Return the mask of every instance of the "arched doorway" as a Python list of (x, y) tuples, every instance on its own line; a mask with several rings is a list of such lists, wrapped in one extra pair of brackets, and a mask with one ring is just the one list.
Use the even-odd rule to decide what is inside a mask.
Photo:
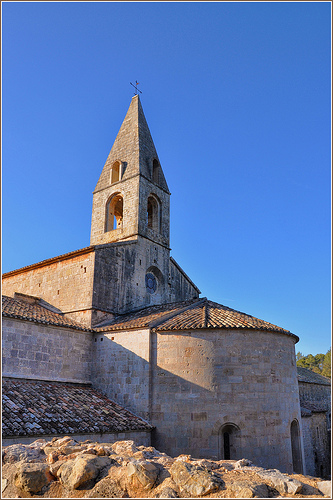
[(291, 436), (292, 459), (293, 467), (293, 471), (296, 473), (303, 473), (302, 458), (301, 448), (300, 435), (299, 423), (295, 418), (291, 424), (290, 432)]
[(219, 435), (219, 459), (223, 460), (235, 460), (240, 458), (240, 448), (241, 450), (240, 441), (240, 431), (239, 427), (235, 424), (231, 423), (226, 423), (221, 427)]

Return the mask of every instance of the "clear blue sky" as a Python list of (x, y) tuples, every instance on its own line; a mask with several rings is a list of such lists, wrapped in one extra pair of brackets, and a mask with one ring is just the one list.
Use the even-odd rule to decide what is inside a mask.
[(304, 354), (326, 352), (331, 344), (330, 322), (331, 285), (330, 281), (331, 87), (331, 2), (178, 3), (104, 2), (4, 2), (2, 6), (3, 40), (2, 85), (3, 273), (89, 245), (92, 192), (134, 93), (129, 82), (140, 81), (141, 101), (171, 192), (171, 244), (173, 256), (208, 298), (286, 328), (301, 337), (296, 349)]

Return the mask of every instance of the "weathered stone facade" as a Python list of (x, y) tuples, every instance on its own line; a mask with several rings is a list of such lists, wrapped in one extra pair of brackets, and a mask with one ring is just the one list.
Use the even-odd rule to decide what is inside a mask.
[(44, 301), (59, 309), (62, 313), (81, 320), (83, 324), (91, 325), (93, 283), (94, 281), (94, 266), (95, 256), (93, 246), (54, 258), (16, 270), (3, 274), (2, 289), (3, 295), (14, 297), (14, 294), (18, 292), (43, 298)]
[(311, 475), (326, 478), (330, 477), (331, 467), (331, 384), (328, 378), (303, 368), (298, 367), (298, 380), (300, 399), (302, 414), (302, 426), (306, 472)]
[(146, 330), (103, 333), (95, 336), (94, 369), (94, 382), (97, 388), (155, 425), (154, 446), (173, 456), (185, 452), (199, 458), (223, 459), (223, 428), (227, 425), (232, 426), (239, 431), (236, 437), (234, 458), (245, 456), (257, 464), (289, 471), (293, 469), (291, 448), (290, 429), (292, 421), (301, 422), (294, 346), (295, 337), (267, 332), (217, 329), (175, 332), (150, 332)]
[(330, 433), (327, 432), (327, 421), (326, 412), (311, 412), (308, 414), (302, 414), (302, 427), (304, 447), (304, 455), (306, 471), (306, 474), (316, 477), (329, 478), (331, 470), (330, 453)]
[(91, 383), (91, 368), (92, 364), (91, 353), (93, 339), (91, 333), (69, 328), (64, 328), (57, 326), (38, 324), (28, 321), (4, 317), (2, 327), (2, 375), (13, 377), (83, 383)]
[(95, 334), (93, 346), (93, 378), (94, 386), (114, 400), (149, 421), (151, 416), (150, 413), (150, 403), (151, 399), (150, 388), (150, 329), (143, 329), (135, 331), (129, 331)]
[[(116, 402), (155, 426), (151, 444), (174, 456), (183, 453), (190, 453), (197, 458), (232, 459), (248, 458), (257, 464), (290, 472), (304, 472), (304, 456), (300, 407), (294, 345), (299, 339), (287, 330), (221, 305), (199, 298), (200, 291), (170, 255), (169, 240), (169, 191), (138, 96), (134, 96), (94, 191), (90, 247), (4, 274), (3, 293), (12, 298), (17, 292), (34, 296), (41, 307), (55, 308), (56, 319), (44, 319), (39, 309), (38, 318), (30, 311), (15, 313), (10, 309), (5, 319), (4, 372), (9, 377), (88, 383)], [(82, 329), (62, 324), (57, 317), (81, 323)], [(121, 439), (116, 433), (112, 439)]]

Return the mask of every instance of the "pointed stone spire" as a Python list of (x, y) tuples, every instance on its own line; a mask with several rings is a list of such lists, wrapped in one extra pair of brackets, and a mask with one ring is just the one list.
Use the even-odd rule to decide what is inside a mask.
[(112, 166), (115, 161), (120, 160), (123, 165), (122, 181), (123, 181), (135, 175), (141, 174), (148, 179), (152, 179), (154, 166), (152, 165), (155, 159), (159, 167), (159, 174), (155, 181), (158, 186), (167, 191), (168, 187), (162, 170), (159, 162), (156, 150), (142, 107), (140, 100), (139, 95), (134, 95), (124, 120), (121, 126), (107, 159), (96, 187), (95, 191), (105, 188), (109, 185), (109, 173)]
[(91, 233), (91, 245), (117, 242), (121, 240), (131, 240), (143, 237), (151, 241), (169, 248), (169, 234), (170, 220), (169, 205), (170, 194), (138, 95), (134, 95), (131, 103), (104, 166), (93, 195), (93, 203)]

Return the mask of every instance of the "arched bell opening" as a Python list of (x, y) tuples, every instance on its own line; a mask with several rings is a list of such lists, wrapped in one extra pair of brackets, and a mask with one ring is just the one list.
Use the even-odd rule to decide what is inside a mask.
[(111, 231), (113, 230), (122, 228), (123, 216), (123, 198), (120, 194), (116, 194), (109, 200), (106, 206), (106, 213), (105, 232)]

